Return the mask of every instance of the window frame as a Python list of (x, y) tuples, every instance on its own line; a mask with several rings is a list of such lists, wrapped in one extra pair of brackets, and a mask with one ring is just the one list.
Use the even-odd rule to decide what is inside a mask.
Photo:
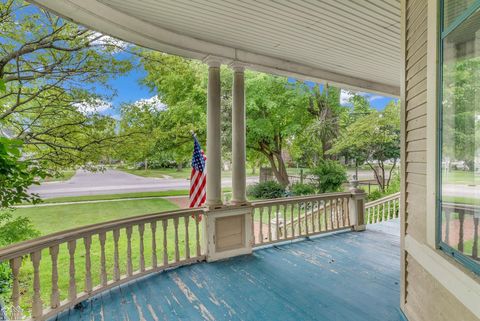
[(480, 9), (480, 0), (477, 0), (473, 3), (445, 29), (444, 24), (444, 4), (445, 0), (439, 0), (438, 12), (439, 18), (438, 47), (437, 90), (438, 94), (437, 99), (437, 111), (438, 115), (437, 120), (437, 140), (436, 144), (437, 150), (436, 179), (436, 201), (437, 216), (436, 247), (476, 274), (480, 276), (480, 263), (466, 256), (442, 241), (442, 187), (443, 183), (442, 178), (442, 162), (443, 122), (443, 49), (443, 43), (445, 38), (453, 31)]

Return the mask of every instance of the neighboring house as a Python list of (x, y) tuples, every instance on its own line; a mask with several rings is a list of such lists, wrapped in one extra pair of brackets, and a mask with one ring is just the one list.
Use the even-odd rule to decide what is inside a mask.
[[(479, 188), (446, 181), (442, 183), (442, 159), (456, 159), (456, 135), (468, 135), (463, 127), (452, 124), (457, 112), (472, 118), (478, 110), (478, 93), (467, 94), (468, 90), (479, 87), (480, 31), (480, 0), (413, 0), (265, 1), (68, 0), (33, 0), (38, 4), (78, 23), (120, 39), (163, 52), (201, 60), (209, 64), (207, 147), (207, 209), (184, 211), (115, 222), (72, 231), (0, 250), (0, 258), (10, 260), (14, 275), (18, 275), (22, 256), (30, 252), (33, 265), (33, 287), (32, 316), (39, 320), (54, 316), (60, 311), (114, 286), (162, 269), (201, 260), (213, 261), (251, 252), (253, 247), (346, 227), (361, 230), (364, 226), (363, 194), (355, 190), (350, 194), (320, 195), (309, 198), (248, 203), (245, 197), (245, 120), (243, 72), (245, 68), (316, 81), (324, 81), (344, 87), (399, 97), (402, 103), (401, 113), (402, 141), (400, 265), (401, 271), (399, 307), (410, 321), (480, 320), (480, 263), (478, 256)], [(306, 245), (299, 242), (295, 251), (276, 251), (285, 274), (288, 267), (298, 269), (291, 258), (302, 255), (319, 265), (309, 271), (317, 277), (312, 279), (301, 270), (258, 286), (247, 295), (244, 288), (236, 285), (243, 281), (260, 282), (242, 259), (228, 261), (219, 265), (206, 264), (188, 271), (196, 271), (187, 285), (179, 274), (169, 275), (185, 296), (180, 313), (200, 313), (203, 319), (215, 319), (200, 301), (209, 299), (223, 309), (225, 319), (241, 318), (221, 302), (234, 298), (234, 304), (248, 304), (241, 311), (251, 319), (291, 319), (288, 314), (276, 315), (275, 309), (289, 308), (300, 319), (306, 317), (308, 310), (319, 311), (325, 306), (335, 312), (336, 320), (397, 320), (382, 310), (387, 295), (369, 290), (391, 280), (390, 288), (395, 288), (394, 278), (380, 277), (396, 264), (383, 266), (369, 265), (371, 258), (354, 256), (368, 251), (366, 247), (349, 254), (358, 261), (345, 264), (344, 278), (329, 286), (316, 282), (332, 271), (328, 267), (335, 263), (320, 261), (315, 252), (302, 252), (302, 246), (314, 247), (315, 242)], [(105, 233), (110, 231), (117, 240), (120, 229), (126, 229), (128, 255), (126, 276), (120, 275), (118, 264), (118, 243), (112, 278), (102, 264), (100, 281), (92, 285), (90, 265), (86, 263), (85, 292), (76, 289), (75, 242), (84, 239), (88, 257), (92, 235), (100, 239), (104, 258)], [(221, 198), (220, 93), (219, 66), (229, 64), (234, 69), (233, 102), (233, 199), (231, 205), (223, 205)], [(152, 256), (152, 269), (146, 269), (141, 245), (139, 271), (134, 273), (131, 256), (132, 223), (139, 230), (142, 242), (146, 223), (154, 234), (169, 226), (175, 226), (175, 260), (170, 262), (167, 254), (160, 269), (156, 251)], [(55, 263), (59, 244), (66, 244), (70, 254), (70, 283), (66, 301), (60, 301), (56, 280), (58, 272), (53, 264), (51, 305), (43, 304), (39, 280), (40, 249), (49, 250)], [(201, 246), (198, 223), (196, 227), (197, 247), (184, 251), (185, 257), (181, 259), (178, 241), (179, 222), (204, 214)], [(158, 296), (131, 297), (130, 313), (143, 304), (142, 317), (156, 307)], [(267, 279), (264, 261), (271, 257), (272, 249), (250, 259), (257, 275)], [(346, 253), (360, 241), (365, 232), (343, 244), (350, 233), (339, 235), (337, 245)], [(320, 286), (324, 293), (339, 289), (347, 283), (349, 289), (330, 297), (311, 297)], [(197, 296), (192, 291), (200, 270), (212, 274), (210, 281), (197, 285)], [(13, 287), (12, 301), (18, 306), (20, 293), (18, 281)], [(123, 299), (107, 292), (102, 298), (104, 303)], [(460, 64), (465, 71), (461, 82), (454, 74)], [(215, 296), (210, 291), (216, 282), (224, 285)], [(362, 271), (356, 279), (348, 279), (347, 271)], [(284, 302), (268, 309), (280, 294), (284, 296)], [(391, 245), (393, 241), (377, 241), (371, 247)], [(291, 297), (299, 298), (303, 291), (305, 302), (289, 301)], [(278, 282), (287, 282), (291, 288), (278, 288)], [(225, 270), (242, 275), (229, 278)], [(78, 316), (79, 309), (69, 311), (72, 318)], [(295, 288), (296, 282), (304, 282), (304, 288)], [(92, 303), (91, 320), (97, 307)], [(394, 214), (399, 204), (393, 203)], [(325, 256), (332, 256), (326, 247)], [(356, 312), (347, 316), (343, 311)], [(280, 273), (275, 268), (269, 274)], [(164, 240), (164, 254), (168, 245)], [(396, 255), (387, 251), (383, 255)]]

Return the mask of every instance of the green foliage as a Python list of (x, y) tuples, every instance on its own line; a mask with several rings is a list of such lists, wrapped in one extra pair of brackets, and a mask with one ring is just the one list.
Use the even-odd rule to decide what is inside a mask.
[[(33, 226), (29, 218), (23, 217), (13, 217), (11, 211), (12, 210), (0, 210), (0, 248), (10, 244), (22, 241), (36, 237), (40, 235), (38, 231)], [(11, 279), (12, 277), (10, 268), (7, 261), (0, 264), (0, 297), (9, 291), (11, 284)]]
[(300, 196), (307, 195), (311, 195), (316, 193), (315, 186), (308, 184), (296, 183), (291, 186), (291, 191), (294, 196)]
[(115, 120), (108, 116), (101, 115), (98, 110), (110, 107), (108, 102), (115, 93), (109, 86), (109, 80), (130, 70), (132, 66), (131, 61), (124, 58), (118, 59), (116, 53), (122, 50), (122, 43), (111, 38), (77, 25), (20, 0), (6, 0), (0, 3), (0, 31), (2, 40), (0, 44), (0, 72), (1, 86), (5, 92), (0, 97), (0, 127), (12, 136), (23, 141), (25, 156), (37, 160), (41, 159), (43, 164), (56, 169), (100, 161), (108, 153), (111, 146), (121, 141), (115, 134)]
[(315, 187), (318, 193), (336, 192), (341, 190), (342, 184), (347, 180), (347, 176), (346, 169), (341, 165), (337, 162), (332, 160), (323, 160), (319, 162), (318, 166), (310, 172), (315, 176)]
[(444, 81), (442, 103), (443, 114), (442, 125), (442, 160), (448, 163), (462, 160), (467, 166), (469, 170), (474, 170), (475, 166), (475, 159), (480, 148), (480, 135), (478, 117), (480, 110), (478, 102), (479, 82), (480, 58), (467, 55), (468, 57), (458, 57), (455, 59), (445, 59), (443, 66), (443, 75)]
[(45, 178), (45, 172), (36, 164), (27, 160), (22, 160), (21, 149), (21, 142), (17, 140), (10, 140), (0, 136), (0, 208), (5, 208), (21, 202), (31, 202), (35, 203), (39, 201), (38, 195), (28, 194), (28, 187), (33, 184), (38, 184), (38, 178)]
[(347, 126), (335, 143), (330, 152), (334, 154), (341, 154), (356, 159), (357, 163), (361, 163), (366, 162), (372, 170), (382, 191), (388, 187), (388, 181), (386, 173), (386, 161), (393, 160), (393, 165), (389, 170), (391, 175), (396, 166), (396, 163), (400, 156), (400, 115), (399, 104), (392, 102), (386, 106), (384, 112), (379, 112), (371, 108), (369, 112), (365, 114), (354, 114), (353, 122)]
[(280, 184), (275, 181), (267, 181), (259, 183), (249, 186), (247, 193), (249, 197), (256, 199), (271, 199), (283, 197), (286, 195), (286, 191), (284, 187)]
[(263, 155), (268, 161), (277, 180), (284, 186), (288, 186), (288, 176), (282, 153), (286, 147), (288, 139), (300, 134), (309, 120), (309, 116), (305, 107), (308, 103), (308, 92), (306, 86), (300, 83), (289, 83), (287, 78), (273, 76), (260, 73), (246, 72), (246, 87), (247, 109), (246, 113), (247, 141), (248, 148), (252, 149)]
[[(141, 140), (139, 153), (131, 154), (129, 158), (136, 158), (136, 161), (142, 161), (146, 159), (163, 162), (169, 159), (174, 161), (177, 165), (181, 165), (190, 159), (192, 151), (192, 141), (191, 132), (195, 132), (201, 144), (205, 141), (206, 127), (206, 107), (207, 71), (206, 66), (198, 62), (171, 55), (144, 50), (140, 50), (142, 64), (148, 75), (141, 81), (158, 94), (158, 99), (166, 105), (160, 110), (149, 110), (147, 114), (144, 110), (144, 115), (150, 123), (154, 118), (155, 125), (150, 129), (141, 129), (139, 134), (133, 140), (133, 145), (137, 145)], [(137, 124), (131, 123), (130, 116), (127, 112), (126, 108), (122, 108), (122, 131), (131, 131), (142, 126), (141, 121)], [(131, 150), (127, 147), (126, 154)], [(126, 126), (127, 122), (132, 124)], [(143, 134), (148, 131), (148, 135)]]
[(14, 217), (12, 214), (12, 210), (2, 210), (0, 213), (0, 247), (2, 247), (14, 243), (22, 241), (36, 237), (38, 237), (40, 234), (35, 228), (29, 219), (25, 217)]

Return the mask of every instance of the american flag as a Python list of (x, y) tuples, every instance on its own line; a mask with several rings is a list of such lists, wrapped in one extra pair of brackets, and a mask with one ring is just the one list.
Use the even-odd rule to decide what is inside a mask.
[(194, 149), (191, 163), (192, 167), (190, 183), (190, 202), (189, 206), (190, 208), (202, 206), (206, 200), (206, 156), (201, 148), (199, 142), (194, 135)]

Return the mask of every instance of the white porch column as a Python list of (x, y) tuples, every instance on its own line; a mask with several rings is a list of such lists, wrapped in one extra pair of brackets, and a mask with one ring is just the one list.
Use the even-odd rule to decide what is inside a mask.
[(209, 57), (204, 61), (209, 65), (208, 82), (207, 107), (207, 160), (206, 164), (207, 170), (207, 176), (206, 205), (210, 208), (218, 207), (222, 205), (221, 192), (221, 113), (220, 70), (221, 61), (213, 57)]
[(231, 66), (234, 72), (233, 77), (233, 87), (232, 126), (232, 198), (232, 203), (238, 205), (246, 203), (246, 140), (245, 117), (245, 96), (244, 73), (244, 66), (237, 62), (233, 62)]

